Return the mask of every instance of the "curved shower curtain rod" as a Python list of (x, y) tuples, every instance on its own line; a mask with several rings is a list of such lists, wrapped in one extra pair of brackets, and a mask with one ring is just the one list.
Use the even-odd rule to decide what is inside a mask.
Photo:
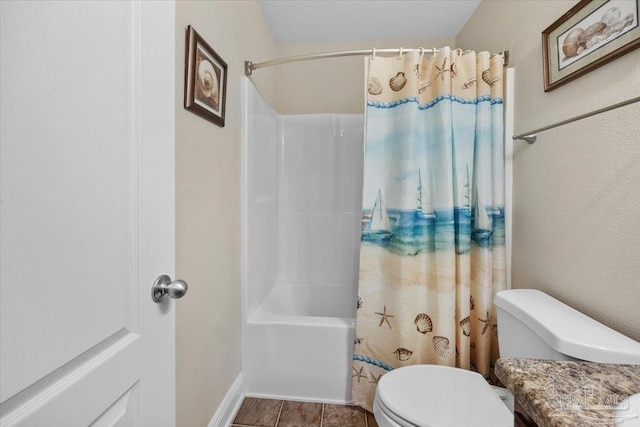
[[(303, 55), (283, 58), (256, 63), (249, 61), (244, 61), (244, 70), (246, 76), (250, 76), (254, 70), (271, 66), (279, 65), (287, 63), (311, 60), (328, 58), (352, 56), (373, 55), (374, 56), (379, 53), (394, 54), (401, 54), (412, 51), (419, 51), (422, 53), (433, 53), (438, 51), (438, 49), (432, 48), (418, 48), (406, 49), (402, 48), (396, 49), (369, 49), (331, 52)], [(509, 61), (509, 51), (504, 51), (497, 54), (504, 56), (504, 66), (507, 66)]]

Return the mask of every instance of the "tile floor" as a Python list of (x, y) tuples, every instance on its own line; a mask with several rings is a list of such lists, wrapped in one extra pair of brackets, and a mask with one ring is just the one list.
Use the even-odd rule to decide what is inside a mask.
[[(298, 402), (291, 400), (262, 399), (246, 396), (233, 422), (232, 427), (378, 427), (372, 413), (356, 406), (340, 405), (333, 405), (326, 403)], [(519, 417), (515, 417), (514, 427), (535, 427), (535, 424), (530, 424)]]
[[(373, 415), (359, 407), (343, 405), (303, 402), (246, 397), (243, 402), (234, 420), (232, 427), (378, 427)], [(514, 427), (531, 427), (516, 416)]]
[(343, 405), (303, 402), (246, 397), (243, 402), (234, 420), (232, 427), (378, 427), (373, 415), (359, 407)]

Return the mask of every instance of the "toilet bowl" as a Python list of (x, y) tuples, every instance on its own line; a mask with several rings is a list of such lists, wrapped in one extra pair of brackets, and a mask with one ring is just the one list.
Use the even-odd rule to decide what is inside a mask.
[[(479, 374), (457, 368), (435, 365), (415, 365), (398, 368), (388, 373), (379, 380), (376, 390), (373, 409), (379, 427), (512, 427), (514, 420), (508, 401), (514, 397), (504, 389), (498, 394)], [(498, 313), (500, 353), (502, 357), (534, 358), (552, 360), (582, 360), (601, 363), (640, 364), (640, 343), (633, 340), (603, 325), (542, 292), (535, 290), (520, 289), (497, 292), (494, 302)], [(630, 427), (637, 425), (628, 420)], [(640, 398), (633, 403), (640, 405)]]
[(485, 427), (513, 427), (513, 415), (497, 394), (481, 375), (470, 371), (451, 367), (435, 365), (415, 365), (397, 369), (382, 377), (378, 384), (374, 401), (374, 417), (380, 427), (440, 427), (444, 426)]

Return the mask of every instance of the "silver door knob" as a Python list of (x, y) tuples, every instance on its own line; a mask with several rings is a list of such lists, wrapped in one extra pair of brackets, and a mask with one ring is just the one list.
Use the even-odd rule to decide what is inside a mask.
[(154, 302), (159, 303), (167, 297), (167, 296), (173, 299), (177, 299), (182, 297), (187, 293), (188, 287), (187, 283), (182, 280), (171, 281), (170, 277), (166, 275), (161, 275), (156, 280), (152, 288), (152, 297)]

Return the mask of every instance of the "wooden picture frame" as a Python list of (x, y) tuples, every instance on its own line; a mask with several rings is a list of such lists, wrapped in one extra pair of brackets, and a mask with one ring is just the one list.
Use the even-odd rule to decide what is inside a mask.
[(544, 91), (548, 92), (609, 62), (635, 49), (640, 47), (640, 26), (639, 22), (640, 0), (582, 0), (546, 29), (542, 33), (544, 80)]
[(185, 83), (184, 108), (214, 123), (220, 127), (224, 127), (225, 121), (227, 74), (227, 64), (203, 38), (189, 25), (186, 30)]

